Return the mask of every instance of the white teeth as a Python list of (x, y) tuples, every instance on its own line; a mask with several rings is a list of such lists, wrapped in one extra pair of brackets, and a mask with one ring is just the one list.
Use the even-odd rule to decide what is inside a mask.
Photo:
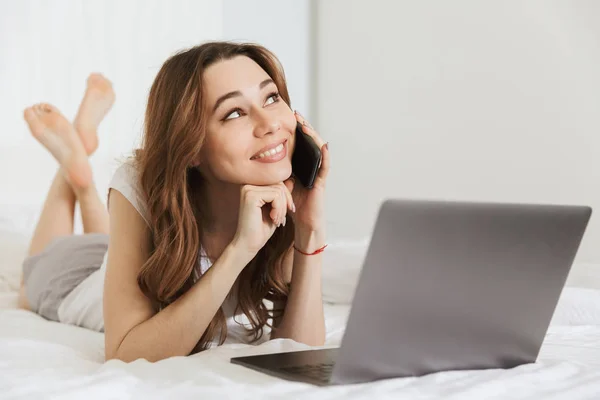
[(272, 149), (259, 154), (256, 158), (262, 158), (274, 155), (282, 151), (284, 147), (283, 143)]

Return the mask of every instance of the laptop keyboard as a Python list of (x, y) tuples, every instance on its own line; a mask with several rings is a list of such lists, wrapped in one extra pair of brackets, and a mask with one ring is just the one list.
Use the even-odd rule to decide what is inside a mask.
[(278, 369), (295, 375), (299, 375), (307, 377), (318, 380), (325, 383), (329, 381), (332, 373), (333, 367), (336, 363), (332, 362), (330, 363), (326, 363), (303, 365), (299, 366), (281, 367)]

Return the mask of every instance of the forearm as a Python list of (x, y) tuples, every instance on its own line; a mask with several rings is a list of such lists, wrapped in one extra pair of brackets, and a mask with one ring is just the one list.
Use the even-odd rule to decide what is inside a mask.
[[(293, 267), (289, 293), (283, 316), (279, 325), (271, 334), (271, 338), (290, 338), (298, 342), (314, 346), (323, 345), (325, 340), (325, 327), (321, 284), (322, 254), (307, 256), (295, 251), (293, 259)], [(296, 233), (295, 242), (297, 247), (301, 249), (314, 250), (323, 246), (325, 241), (324, 234), (320, 232), (300, 232)]]
[(231, 244), (226, 249), (221, 256), (193, 287), (174, 302), (147, 320), (133, 328), (125, 337), (119, 346), (114, 357), (127, 362), (140, 358), (144, 358), (151, 362), (175, 356), (186, 356), (190, 354), (228, 294), (239, 274), (249, 260), (246, 255), (239, 251)]

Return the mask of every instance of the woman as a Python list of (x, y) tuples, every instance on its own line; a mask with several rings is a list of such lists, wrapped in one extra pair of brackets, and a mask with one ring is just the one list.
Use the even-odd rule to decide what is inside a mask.
[[(39, 303), (47, 304), (46, 318), (105, 330), (105, 358), (127, 361), (143, 358), (152, 361), (193, 353), (224, 342), (234, 336), (252, 343), (262, 339), (265, 327), (273, 326), (269, 338), (289, 338), (311, 345), (323, 345), (325, 334), (321, 289), (321, 253), (325, 247), (324, 212), (324, 192), (329, 163), (328, 147), (302, 116), (292, 111), (283, 72), (275, 56), (260, 45), (210, 42), (174, 55), (164, 63), (150, 90), (142, 148), (115, 173), (109, 189), (109, 223), (99, 207), (87, 208), (88, 196), (95, 194), (85, 150), (99, 121), (100, 110), (77, 135), (77, 118), (73, 128), (52, 106), (38, 106), (24, 112), (34, 136), (50, 150), (61, 166), (49, 194), (24, 267), (24, 296), (33, 310), (39, 312)], [(322, 165), (313, 189), (306, 190), (290, 176), (296, 122), (302, 123), (304, 134), (310, 135), (322, 149)], [(61, 216), (72, 226), (72, 202), (67, 202), (67, 187), (71, 187), (69, 201), (77, 198), (81, 205), (85, 235), (57, 238), (71, 233), (49, 222)], [(103, 298), (103, 318), (92, 311)], [(45, 290), (40, 282), (52, 282), (60, 290)], [(60, 191), (62, 210), (55, 206)], [(60, 270), (48, 277), (44, 269)], [(245, 327), (238, 324), (240, 317), (247, 318)]]

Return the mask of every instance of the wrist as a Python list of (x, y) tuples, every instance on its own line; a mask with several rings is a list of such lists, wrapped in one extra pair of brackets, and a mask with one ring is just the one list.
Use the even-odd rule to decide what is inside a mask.
[(326, 237), (324, 229), (315, 230), (309, 229), (302, 229), (302, 227), (296, 227), (295, 231), (294, 242), (294, 246), (299, 250), (305, 253), (311, 253), (318, 249), (322, 248), (326, 243)]
[(232, 264), (238, 266), (240, 271), (255, 257), (256, 253), (248, 250), (245, 246), (240, 245), (240, 243), (234, 238), (226, 248), (224, 253), (226, 253), (232, 260)]

